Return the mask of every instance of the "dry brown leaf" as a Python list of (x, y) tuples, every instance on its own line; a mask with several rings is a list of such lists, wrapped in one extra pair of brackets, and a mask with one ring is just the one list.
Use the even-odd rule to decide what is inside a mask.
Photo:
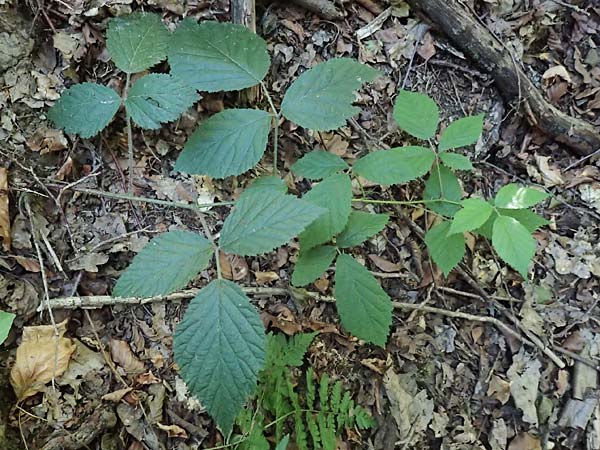
[(16, 256), (15, 259), (19, 265), (21, 265), (26, 271), (31, 272), (37, 273), (40, 272), (40, 265), (38, 261), (36, 259), (23, 257), (21, 256)]
[(540, 443), (540, 439), (526, 432), (523, 432), (516, 436), (511, 442), (508, 447), (508, 450), (541, 450), (542, 448)]
[(2, 245), (4, 250), (8, 252), (11, 248), (11, 233), (9, 209), (8, 182), (8, 172), (6, 168), (0, 167), (0, 238), (2, 238)]
[(550, 187), (564, 184), (565, 181), (560, 171), (556, 168), (551, 166), (549, 162), (550, 157), (546, 157), (538, 155), (536, 155), (535, 158), (539, 169), (542, 174), (545, 187)]
[(228, 280), (239, 281), (243, 279), (247, 276), (249, 269), (247, 264), (244, 258), (240, 256), (227, 254), (220, 251), (219, 254), (219, 260), (223, 277)]
[(421, 44), (418, 49), (418, 53), (426, 62), (436, 54), (435, 43), (433, 37), (428, 31), (424, 36)]
[(67, 319), (56, 326), (57, 336), (55, 334), (55, 328), (50, 325), (24, 327), (22, 341), (17, 350), (15, 364), (11, 371), (11, 383), (19, 401), (33, 395), (42, 390), (44, 386), (54, 378), (60, 377), (67, 369), (71, 356), (76, 348), (71, 339), (64, 337), (67, 325)]
[(258, 271), (254, 273), (256, 280), (257, 284), (262, 285), (275, 281), (279, 279), (279, 275), (275, 272), (271, 271), (261, 272), (262, 271)]
[(570, 75), (565, 67), (561, 65), (557, 65), (546, 70), (542, 76), (543, 80), (551, 80), (558, 77), (564, 80), (569, 83), (571, 83), (571, 79)]
[(495, 375), (493, 375), (488, 386), (487, 395), (497, 400), (502, 404), (506, 404), (510, 397), (510, 383)]
[(402, 267), (402, 265), (398, 263), (393, 263), (384, 258), (374, 254), (367, 255), (371, 261), (381, 270), (385, 272), (399, 272)]
[(115, 391), (111, 392), (102, 396), (102, 400), (107, 401), (109, 401), (117, 403), (121, 401), (125, 395), (132, 391), (132, 388), (125, 388)]
[(145, 371), (145, 364), (135, 356), (127, 342), (121, 340), (111, 339), (109, 346), (110, 348), (110, 353), (113, 361), (123, 368), (128, 373), (140, 373)]
[(168, 437), (173, 438), (180, 438), (185, 439), (188, 437), (186, 431), (182, 428), (178, 426), (173, 424), (171, 425), (164, 425), (159, 422), (158, 421), (157, 426), (158, 428), (167, 433)]

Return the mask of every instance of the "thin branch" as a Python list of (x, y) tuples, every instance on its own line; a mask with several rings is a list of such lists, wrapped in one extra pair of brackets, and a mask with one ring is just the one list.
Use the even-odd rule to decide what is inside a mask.
[(274, 123), (273, 148), (273, 175), (276, 176), (277, 174), (278, 146), (279, 122), (280, 114), (275, 106), (272, 98), (269, 93), (265, 83), (261, 80), (261, 86), (269, 104), (272, 111)]

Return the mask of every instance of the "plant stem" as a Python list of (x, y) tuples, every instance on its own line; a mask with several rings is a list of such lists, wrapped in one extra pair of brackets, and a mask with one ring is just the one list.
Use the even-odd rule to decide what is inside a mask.
[(261, 86), (270, 106), (271, 109), (274, 116), (275, 123), (274, 127), (273, 146), (273, 175), (276, 176), (277, 174), (278, 145), (279, 123), (280, 113), (276, 108), (272, 99), (264, 82), (261, 81)]
[(228, 202), (205, 203), (201, 204), (190, 204), (143, 197), (139, 197), (127, 194), (121, 194), (86, 188), (73, 188), (74, 191), (85, 193), (91, 195), (130, 201), (155, 204), (169, 207), (187, 209), (196, 211), (203, 208), (218, 206), (224, 206), (233, 205), (237, 202), (232, 201)]
[(395, 200), (379, 200), (364, 198), (353, 198), (352, 201), (355, 202), (371, 203), (378, 204), (383, 204), (406, 205), (412, 205), (425, 204), (436, 203), (441, 202), (456, 205), (461, 205), (457, 202), (443, 199), (425, 200), (399, 201)]
[[(129, 113), (125, 107), (126, 115), (127, 138), (128, 150), (128, 193), (133, 195), (133, 181), (134, 159), (134, 155), (132, 135), (131, 119)], [(126, 82), (124, 91), (124, 95), (123, 102), (127, 99), (128, 92), (130, 84), (130, 80), (131, 76), (129, 72), (126, 75)]]
[(220, 249), (218, 245), (214, 244), (215, 248), (215, 261), (217, 274), (217, 278), (220, 280), (223, 278), (222, 275), (220, 259)]

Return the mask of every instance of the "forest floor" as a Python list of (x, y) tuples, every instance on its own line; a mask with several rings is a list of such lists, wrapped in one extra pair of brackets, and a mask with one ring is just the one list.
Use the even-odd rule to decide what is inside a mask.
[[(300, 331), (320, 331), (305, 359), (319, 377), (324, 373), (339, 381), (377, 421), (372, 431), (347, 431), (338, 438), (338, 449), (600, 449), (600, 413), (597, 368), (600, 364), (600, 173), (598, 157), (583, 159), (530, 126), (525, 116), (504, 100), (491, 79), (432, 26), (399, 1), (339, 1), (344, 19), (331, 22), (286, 1), (258, 5), (257, 32), (268, 42), (272, 65), (266, 81), (278, 104), (286, 87), (307, 68), (334, 57), (351, 57), (377, 68), (384, 75), (358, 92), (355, 102), (362, 112), (337, 132), (316, 133), (283, 121), (279, 144), (281, 173), (292, 193), (303, 194), (311, 185), (293, 176), (288, 168), (310, 149), (324, 148), (349, 162), (381, 146), (399, 146), (407, 140), (390, 119), (395, 96), (400, 87), (429, 94), (439, 104), (442, 122), (484, 112), (484, 135), (468, 152), (477, 169), (461, 178), (464, 191), (490, 197), (505, 183), (516, 182), (539, 186), (555, 196), (538, 210), (551, 224), (535, 233), (538, 249), (528, 281), (497, 261), (486, 242), (471, 240), (463, 268), (446, 278), (432, 266), (417, 228), (426, 226), (421, 208), (377, 208), (393, 216), (385, 231), (356, 251), (393, 299), (439, 308), (437, 312), (396, 310), (388, 345), (383, 349), (355, 340), (340, 328), (333, 304), (300, 295), (255, 297), (266, 328), (291, 335)], [(195, 212), (84, 194), (68, 188), (74, 186), (118, 193), (127, 192), (127, 140), (122, 116), (92, 140), (71, 139), (48, 124), (45, 114), (64, 88), (75, 82), (96, 81), (120, 90), (126, 80), (108, 58), (104, 37), (108, 18), (141, 9), (157, 12), (172, 27), (185, 15), (202, 20), (229, 21), (228, 2), (223, 0), (190, 2), (113, 0), (100, 2), (0, 0), (0, 168), (0, 237), (0, 309), (17, 315), (11, 334), (0, 350), (0, 438), (16, 449), (194, 449), (218, 447), (224, 440), (212, 421), (189, 396), (173, 362), (172, 334), (184, 311), (187, 301), (162, 302), (138, 306), (116, 305), (95, 309), (55, 309), (52, 320), (66, 325), (66, 335), (76, 347), (66, 372), (19, 404), (8, 381), (24, 326), (49, 325), (49, 314), (37, 312), (44, 298), (109, 295), (116, 279), (132, 258), (157, 233), (172, 229), (201, 230)], [(547, 99), (563, 111), (600, 127), (600, 8), (593, 0), (576, 5), (550, 0), (468, 0), (464, 2), (509, 49)], [(223, 180), (170, 173), (175, 159), (199, 120), (232, 105), (244, 105), (238, 94), (208, 94), (178, 121), (157, 131), (134, 130), (134, 195), (187, 203), (234, 200), (253, 177), (272, 168), (270, 156), (248, 174)], [(299, 246), (294, 242), (273, 253), (254, 258), (219, 256), (225, 277), (247, 286), (287, 288)], [(423, 189), (419, 181), (380, 194), (411, 200)], [(210, 228), (217, 231), (229, 210), (220, 207), (206, 213)], [(331, 272), (308, 289), (322, 296), (331, 295)], [(58, 350), (51, 329), (42, 354), (50, 362)], [(194, 281), (195, 288), (205, 285), (215, 273), (210, 268)], [(519, 338), (506, 334), (491, 317), (517, 331)]]

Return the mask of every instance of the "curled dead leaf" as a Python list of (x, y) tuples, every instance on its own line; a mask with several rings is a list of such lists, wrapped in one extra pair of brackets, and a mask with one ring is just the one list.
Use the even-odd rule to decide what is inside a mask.
[(50, 325), (24, 327), (22, 341), (17, 350), (15, 364), (12, 368), (10, 378), (18, 400), (22, 400), (33, 395), (42, 390), (44, 386), (54, 378), (60, 377), (67, 369), (71, 356), (76, 348), (71, 339), (64, 337), (67, 325), (67, 319), (56, 326), (57, 335), (55, 335), (55, 328)]
[(173, 438), (180, 438), (185, 439), (188, 437), (186, 431), (182, 428), (178, 426), (173, 424), (171, 425), (164, 425), (159, 422), (158, 421), (157, 426), (158, 428), (167, 433), (168, 437)]
[(2, 246), (5, 251), (10, 251), (11, 247), (11, 233), (9, 209), (8, 182), (8, 172), (6, 168), (0, 167), (0, 238), (2, 238)]
[(128, 373), (142, 373), (145, 369), (145, 364), (135, 356), (127, 342), (120, 340), (112, 339), (109, 344), (111, 357), (112, 357), (113, 361), (123, 368)]

